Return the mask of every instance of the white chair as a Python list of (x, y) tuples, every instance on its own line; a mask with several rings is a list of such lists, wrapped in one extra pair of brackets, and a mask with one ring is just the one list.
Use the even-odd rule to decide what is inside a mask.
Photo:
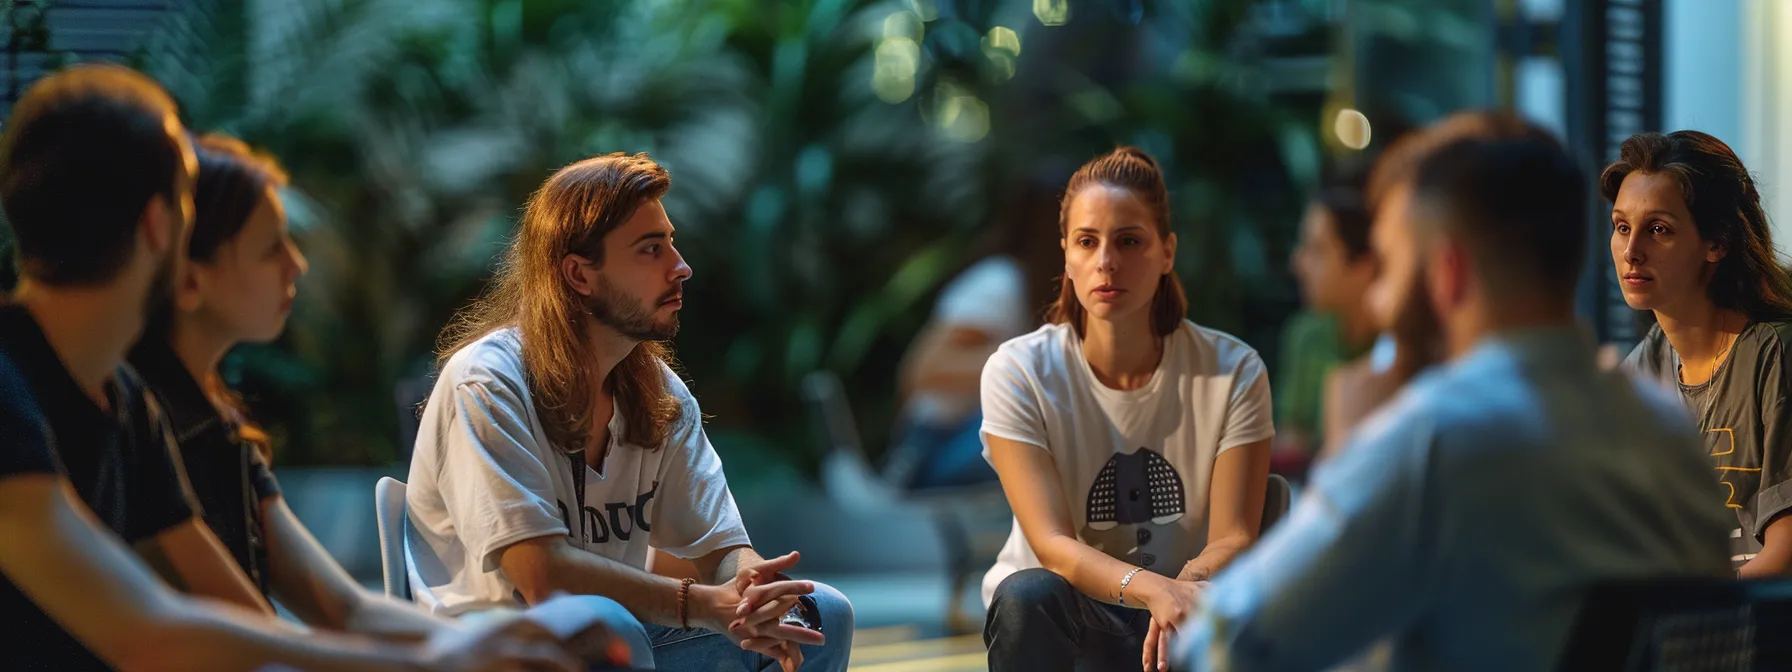
[(376, 516), (385, 593), (389, 596), (409, 600), (410, 596), (408, 576), (409, 566), (406, 539), (409, 526), (406, 504), (406, 483), (390, 477), (382, 477), (375, 485)]
[(448, 573), (441, 560), (417, 534), (409, 519), (406, 501), (407, 484), (389, 477), (382, 477), (375, 486), (376, 509), (385, 592), (390, 596), (410, 600), (432, 609), (440, 603), (428, 586), (446, 584)]

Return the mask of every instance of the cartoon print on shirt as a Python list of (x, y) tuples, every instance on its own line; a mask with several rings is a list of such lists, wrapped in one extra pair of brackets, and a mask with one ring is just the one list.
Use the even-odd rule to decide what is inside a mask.
[(635, 530), (651, 533), (652, 529), (647, 507), (656, 494), (659, 483), (656, 479), (647, 492), (639, 494), (634, 502), (608, 502), (603, 505), (603, 511), (587, 504), (581, 511), (579, 528), (572, 527), (567, 504), (557, 500), (563, 523), (568, 526), (568, 537), (579, 540), (581, 531), (587, 543), (608, 543), (613, 533), (618, 541), (628, 542)]
[[(1156, 563), (1153, 527), (1172, 525), (1187, 513), (1186, 492), (1182, 478), (1171, 463), (1158, 452), (1146, 447), (1131, 454), (1115, 454), (1098, 473), (1090, 488), (1086, 503), (1086, 521), (1080, 537), (1094, 548), (1148, 568)], [(1174, 535), (1166, 535), (1163, 544), (1168, 544)]]

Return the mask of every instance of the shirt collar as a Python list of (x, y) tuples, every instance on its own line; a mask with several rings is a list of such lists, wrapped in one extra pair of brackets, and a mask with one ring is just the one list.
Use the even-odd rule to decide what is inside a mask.
[(176, 433), (183, 441), (197, 430), (222, 419), (201, 385), (191, 374), (166, 338), (150, 336), (139, 341), (129, 355), (130, 364), (142, 378), (145, 385), (156, 395)]
[(1464, 363), (1492, 357), (1509, 357), (1528, 367), (1545, 367), (1566, 370), (1591, 369), (1596, 366), (1596, 340), (1589, 329), (1577, 323), (1530, 327), (1500, 331), (1484, 339), (1463, 358)]

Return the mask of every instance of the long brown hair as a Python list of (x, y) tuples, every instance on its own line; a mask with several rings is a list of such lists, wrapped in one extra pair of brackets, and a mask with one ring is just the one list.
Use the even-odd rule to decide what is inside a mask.
[[(1098, 185), (1124, 189), (1134, 194), (1151, 210), (1160, 242), (1166, 240), (1171, 234), (1169, 201), (1165, 181), (1158, 163), (1144, 151), (1134, 147), (1122, 146), (1083, 165), (1070, 179), (1060, 204), (1059, 225), (1061, 240), (1068, 237), (1068, 211), (1074, 200), (1087, 186)], [(1187, 298), (1178, 277), (1173, 271), (1161, 276), (1150, 309), (1150, 324), (1153, 335), (1164, 338), (1178, 329), (1187, 315)], [(1080, 339), (1086, 336), (1086, 312), (1076, 295), (1070, 277), (1059, 276), (1059, 294), (1047, 310), (1046, 317), (1050, 323), (1071, 325)]]
[[(576, 162), (557, 171), (530, 197), (523, 210), (516, 237), (508, 247), (487, 293), (453, 318), (439, 342), (438, 365), (444, 365), (453, 354), (498, 329), (514, 326), (519, 330), (529, 389), (549, 442), (567, 453), (582, 450), (589, 427), (595, 391), (588, 376), (588, 324), (583, 299), (562, 280), (558, 267), (567, 254), (580, 254), (602, 265), (604, 236), (628, 220), (641, 205), (663, 198), (671, 186), (667, 172), (645, 154), (613, 153)], [(660, 446), (683, 415), (680, 402), (668, 389), (664, 371), (671, 363), (669, 346), (656, 340), (639, 343), (603, 382), (616, 399), (625, 424), (622, 441), (652, 450)]]
[(1667, 175), (1677, 183), (1700, 237), (1723, 247), (1727, 252), (1718, 263), (1707, 286), (1707, 297), (1719, 308), (1737, 310), (1757, 321), (1792, 318), (1792, 278), (1778, 263), (1768, 220), (1755, 183), (1739, 158), (1723, 141), (1702, 132), (1686, 130), (1667, 134), (1645, 133), (1635, 135), (1622, 142), (1619, 159), (1604, 170), (1598, 181), (1602, 197), (1614, 203), (1624, 179), (1632, 173)]

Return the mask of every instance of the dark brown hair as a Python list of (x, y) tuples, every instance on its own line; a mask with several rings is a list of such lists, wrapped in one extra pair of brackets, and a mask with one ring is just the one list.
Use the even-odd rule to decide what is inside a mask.
[(1489, 139), (1529, 137), (1537, 131), (1535, 126), (1510, 113), (1494, 111), (1466, 111), (1453, 114), (1419, 131), (1406, 134), (1393, 141), (1374, 164), (1369, 175), (1365, 194), (1369, 212), (1373, 215), (1395, 187), (1410, 183), (1418, 171), (1421, 163), (1438, 150), (1457, 141), (1474, 138)]
[(287, 185), (288, 177), (276, 159), (265, 152), (256, 150), (239, 139), (220, 133), (209, 133), (195, 138), (194, 145), (200, 169), (195, 186), (195, 221), (187, 251), (189, 259), (203, 262), (213, 259), (222, 245), (235, 238), (245, 226), (270, 189), (277, 189)]
[[(505, 252), (489, 292), (456, 316), (442, 336), (438, 356), (442, 365), (457, 351), (498, 329), (513, 326), (519, 330), (530, 392), (549, 442), (570, 453), (583, 449), (594, 393), (587, 373), (590, 362), (585, 350), (588, 337), (583, 300), (560, 276), (559, 264), (567, 254), (579, 254), (602, 264), (604, 236), (627, 221), (640, 206), (659, 199), (670, 190), (669, 174), (645, 154), (612, 153), (571, 164), (553, 174), (524, 206), (517, 235)], [(623, 442), (656, 450), (684, 415), (680, 401), (669, 392), (664, 370), (672, 362), (669, 348), (660, 341), (640, 342), (603, 382), (614, 395), (625, 424)]]
[(1706, 289), (1709, 299), (1719, 308), (1741, 311), (1754, 321), (1792, 318), (1792, 277), (1777, 263), (1769, 222), (1753, 179), (1735, 153), (1724, 142), (1703, 132), (1684, 130), (1667, 134), (1642, 132), (1622, 142), (1619, 159), (1605, 169), (1598, 181), (1602, 197), (1614, 203), (1625, 177), (1633, 173), (1666, 175), (1677, 183), (1700, 237), (1723, 247), (1726, 253), (1718, 263)]
[[(194, 142), (199, 168), (195, 186), (195, 219), (187, 249), (188, 260), (197, 263), (210, 263), (216, 259), (219, 249), (239, 235), (247, 224), (257, 206), (265, 199), (273, 197), (268, 190), (285, 186), (288, 178), (273, 156), (253, 149), (242, 141), (224, 134), (212, 133), (196, 138)], [(227, 386), (216, 371), (211, 371), (199, 382), (207, 397), (233, 430), (236, 438), (255, 447), (265, 461), (272, 462), (272, 441), (266, 431), (253, 421), (246, 405), (238, 394)], [(167, 315), (165, 324), (155, 324), (163, 320), (152, 320), (145, 333), (151, 337), (172, 338), (172, 315)]]
[(14, 252), (21, 275), (51, 286), (88, 286), (110, 282), (127, 264), (135, 243), (140, 219), (152, 197), (161, 196), (170, 207), (179, 206), (177, 179), (184, 166), (175, 103), (155, 81), (123, 66), (82, 64), (56, 71), (33, 84), (12, 108), (0, 141), (0, 200), (14, 237)]
[[(1070, 179), (1060, 204), (1059, 227), (1061, 239), (1068, 237), (1068, 212), (1075, 198), (1087, 187), (1097, 185), (1128, 190), (1151, 210), (1160, 242), (1171, 235), (1169, 199), (1166, 184), (1158, 163), (1144, 151), (1134, 147), (1123, 146), (1084, 164)], [(1161, 338), (1173, 333), (1186, 318), (1188, 303), (1182, 286), (1174, 271), (1161, 275), (1150, 309), (1150, 324), (1153, 333)], [(1058, 324), (1070, 323), (1079, 338), (1086, 336), (1086, 311), (1078, 299), (1068, 276), (1060, 276), (1058, 297), (1047, 310), (1047, 321)]]
[(1370, 252), (1370, 232), (1371, 219), (1364, 196), (1364, 189), (1368, 172), (1358, 167), (1339, 167), (1334, 174), (1328, 175), (1312, 198), (1312, 202), (1331, 217), (1334, 231), (1345, 249), (1347, 259), (1354, 261), (1362, 258)]
[(1478, 275), (1495, 294), (1511, 289), (1563, 298), (1572, 298), (1587, 251), (1586, 207), (1589, 194), (1584, 170), (1551, 135), (1534, 125), (1526, 132), (1494, 138), (1468, 137), (1440, 146), (1420, 163), (1413, 179), (1413, 201), (1429, 215), (1420, 220), (1469, 244)]

